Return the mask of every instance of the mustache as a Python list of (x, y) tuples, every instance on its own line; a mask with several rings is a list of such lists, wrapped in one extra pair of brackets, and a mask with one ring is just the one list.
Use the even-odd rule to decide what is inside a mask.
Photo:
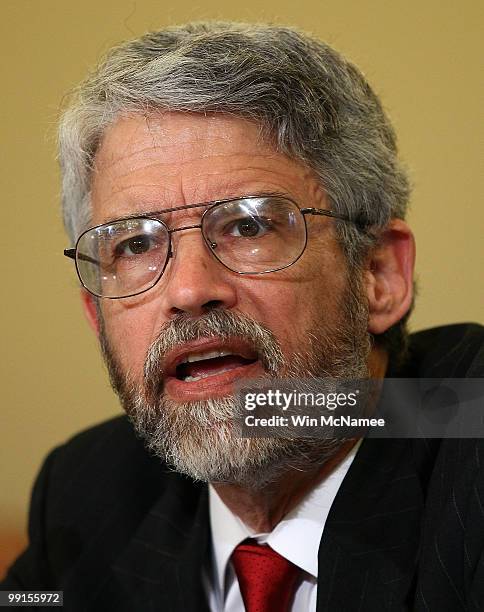
[(245, 315), (230, 311), (218, 309), (210, 311), (196, 318), (186, 314), (182, 313), (162, 326), (157, 337), (151, 345), (148, 351), (144, 367), (144, 383), (147, 394), (152, 398), (158, 397), (163, 390), (163, 380), (165, 369), (166, 355), (180, 345), (204, 338), (216, 337), (225, 340), (236, 337), (245, 341), (255, 350), (262, 365), (268, 373), (275, 376), (280, 370), (284, 363), (284, 357), (282, 349), (277, 339), (270, 329), (261, 323)]

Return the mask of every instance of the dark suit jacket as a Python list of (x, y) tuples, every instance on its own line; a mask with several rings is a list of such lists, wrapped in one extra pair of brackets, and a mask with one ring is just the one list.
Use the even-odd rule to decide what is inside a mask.
[[(65, 611), (134, 612), (187, 612), (207, 610), (201, 579), (201, 566), (206, 562), (210, 539), (206, 487), (167, 469), (160, 461), (148, 455), (123, 416), (81, 433), (49, 455), (36, 482), (33, 493), (30, 520), (30, 546), (12, 567), (0, 589), (63, 589)], [(470, 610), (484, 612), (484, 440), (389, 440), (365, 439), (336, 497), (325, 528), (319, 551), (318, 612), (409, 610), (439, 612)], [(484, 376), (484, 330), (477, 325), (457, 325), (423, 332), (413, 335), (409, 362), (401, 376), (440, 377)]]

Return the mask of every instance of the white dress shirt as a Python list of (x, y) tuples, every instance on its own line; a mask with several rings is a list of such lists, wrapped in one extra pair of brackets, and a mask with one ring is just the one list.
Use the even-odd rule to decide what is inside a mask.
[(223, 502), (213, 487), (209, 485), (209, 509), (212, 540), (212, 575), (204, 574), (204, 582), (211, 612), (244, 612), (244, 606), (237, 579), (230, 558), (237, 545), (247, 538), (252, 538), (261, 544), (268, 544), (272, 549), (303, 570), (302, 579), (296, 591), (290, 612), (315, 612), (316, 608), (318, 565), (318, 551), (324, 527), (331, 507), (343, 480), (360, 446), (359, 441), (340, 464), (290, 512), (274, 528), (270, 533), (256, 533), (229, 509)]

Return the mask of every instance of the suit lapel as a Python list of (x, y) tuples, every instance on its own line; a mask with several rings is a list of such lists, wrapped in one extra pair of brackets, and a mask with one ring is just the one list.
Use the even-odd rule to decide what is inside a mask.
[(202, 584), (202, 568), (206, 558), (207, 545), (209, 540), (207, 487), (196, 485), (188, 479), (173, 473), (167, 477), (167, 486), (161, 496), (141, 524), (127, 546), (112, 565), (113, 574), (118, 587), (122, 585), (126, 600), (126, 609), (133, 610), (173, 612), (201, 612), (207, 610), (206, 597)]
[(319, 551), (318, 595), (317, 612), (340, 610), (405, 610), (404, 602), (412, 587), (412, 582), (415, 572), (419, 541), (421, 516), (423, 508), (423, 486), (426, 476), (426, 467), (432, 453), (425, 441), (405, 440), (365, 440), (362, 445), (337, 495), (326, 524)]

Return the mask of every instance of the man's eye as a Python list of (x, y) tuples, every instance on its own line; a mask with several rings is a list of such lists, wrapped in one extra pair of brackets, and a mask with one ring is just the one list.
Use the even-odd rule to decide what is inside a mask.
[(269, 220), (261, 217), (245, 217), (231, 222), (226, 229), (226, 232), (232, 236), (237, 237), (244, 237), (249, 238), (260, 237), (266, 234), (271, 228), (271, 224)]
[(137, 255), (141, 255), (156, 247), (154, 239), (148, 235), (138, 235), (122, 241), (115, 246), (114, 253), (115, 257), (132, 257)]

